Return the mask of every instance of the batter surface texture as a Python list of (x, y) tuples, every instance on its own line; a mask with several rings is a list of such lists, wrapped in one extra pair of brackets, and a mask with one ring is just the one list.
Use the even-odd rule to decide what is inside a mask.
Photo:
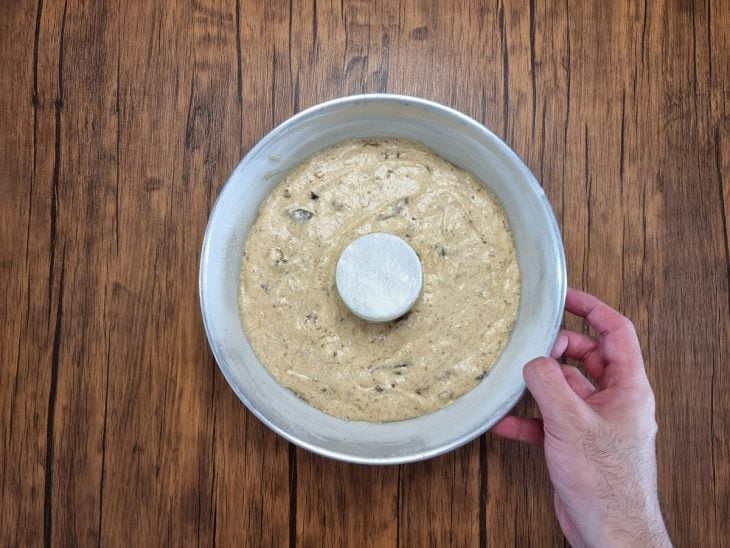
[[(329, 414), (351, 420), (382, 422), (408, 419), (436, 411), (474, 387), (498, 360), (516, 319), (519, 302), (520, 276), (512, 237), (504, 211), (495, 196), (474, 177), (437, 156), (418, 143), (399, 140), (361, 140), (344, 142), (315, 154), (290, 172), (263, 202), (248, 237), (241, 268), (240, 309), (244, 329), (260, 361), (278, 381), (313, 406)], [(422, 295), (408, 314), (390, 323), (373, 324), (357, 318), (343, 305), (335, 286), (334, 272), (341, 250), (356, 237), (372, 232), (388, 232), (406, 240), (419, 256), (424, 273)]]

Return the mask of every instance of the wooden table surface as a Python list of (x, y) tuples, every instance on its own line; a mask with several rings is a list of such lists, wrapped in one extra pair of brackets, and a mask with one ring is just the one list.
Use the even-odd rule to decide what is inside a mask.
[[(369, 467), (332, 462), (290, 445), (267, 429), (239, 402), (216, 367), (202, 328), (196, 284), (202, 235), (212, 203), (237, 161), (269, 130), (298, 111), (327, 99), (363, 92), (394, 92), (424, 97), (454, 107), (488, 126), (517, 151), (542, 183), (562, 227), (571, 285), (591, 291), (635, 320), (657, 398), (659, 479), (662, 502), (672, 538), (680, 546), (720, 546), (730, 538), (730, 325), (728, 222), (730, 218), (730, 5), (723, 0), (691, 1), (438, 2), (376, 0), (105, 2), (7, 0), (0, 3), (0, 434), (0, 545), (53, 545), (426, 546), (563, 546), (541, 450), (486, 435), (445, 456), (409, 466)], [(528, 396), (516, 410), (525, 416), (537, 412)]]

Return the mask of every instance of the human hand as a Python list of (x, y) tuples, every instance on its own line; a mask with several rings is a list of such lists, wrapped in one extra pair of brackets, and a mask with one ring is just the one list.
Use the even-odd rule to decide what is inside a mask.
[[(645, 371), (640, 347), (633, 324), (626, 318), (591, 295), (569, 288), (565, 310), (583, 318), (599, 335), (595, 337), (564, 330), (559, 333), (550, 358), (544, 357), (533, 360), (524, 367), (525, 382), (540, 408), (542, 419), (527, 419), (507, 416), (490, 430), (506, 438), (543, 445), (548, 470), (554, 489), (555, 512), (563, 532), (572, 546), (672, 546), (661, 515), (658, 498), (655, 441), (657, 429), (654, 396)], [(563, 355), (582, 363), (591, 381), (575, 367), (560, 364), (554, 359)]]

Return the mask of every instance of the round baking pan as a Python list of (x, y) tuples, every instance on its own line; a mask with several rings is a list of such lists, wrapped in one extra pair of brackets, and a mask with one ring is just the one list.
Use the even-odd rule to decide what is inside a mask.
[[(528, 168), (506, 144), (478, 122), (448, 107), (418, 98), (384, 94), (350, 96), (323, 103), (295, 115), (267, 134), (239, 163), (224, 186), (211, 213), (203, 242), (199, 280), (200, 302), (205, 329), (217, 363), (234, 392), (259, 419), (284, 438), (307, 450), (336, 459), (365, 464), (395, 464), (425, 459), (450, 451), (485, 432), (514, 406), (525, 389), (522, 373), (523, 365), (536, 356), (548, 354), (555, 340), (563, 312), (566, 287), (565, 259), (559, 229), (544, 192)], [(506, 212), (514, 237), (521, 278), (521, 293), (517, 320), (503, 353), (489, 374), (472, 390), (439, 411), (413, 419), (383, 424), (343, 420), (318, 411), (276, 382), (255, 355), (243, 329), (239, 315), (238, 300), (241, 260), (247, 235), (262, 201), (290, 170), (312, 154), (344, 140), (359, 138), (398, 138), (417, 141), (460, 168), (471, 172), (499, 198)]]

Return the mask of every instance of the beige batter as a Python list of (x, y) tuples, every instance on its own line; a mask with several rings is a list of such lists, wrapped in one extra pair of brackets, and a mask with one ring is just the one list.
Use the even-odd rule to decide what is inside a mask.
[[(457, 168), (416, 143), (399, 140), (347, 141), (316, 154), (290, 172), (262, 204), (249, 235), (242, 264), (240, 306), (244, 328), (257, 356), (278, 381), (313, 406), (344, 419), (380, 422), (403, 420), (436, 411), (474, 387), (499, 358), (515, 321), (519, 302), (520, 278), (512, 236), (503, 210), (494, 195), (469, 174)], [(408, 242), (420, 257), (424, 275), (422, 295), (409, 314), (393, 322), (372, 325), (349, 312), (340, 299), (334, 281), (335, 268), (342, 249), (357, 236), (372, 232), (391, 232)]]

